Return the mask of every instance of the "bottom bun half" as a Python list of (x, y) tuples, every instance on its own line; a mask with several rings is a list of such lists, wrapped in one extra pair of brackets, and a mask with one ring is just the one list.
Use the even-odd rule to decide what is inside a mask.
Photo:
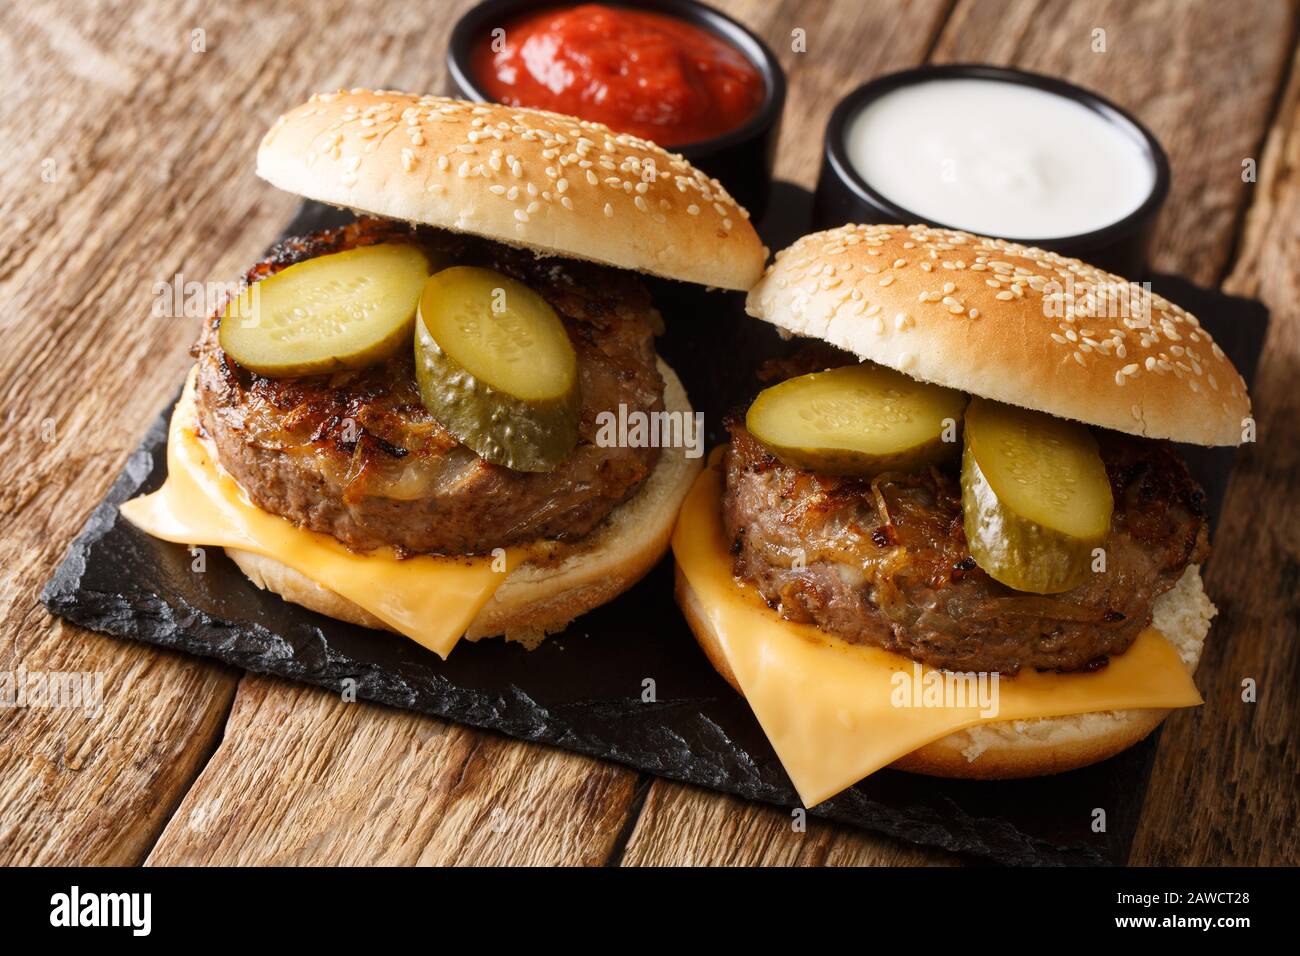
[[(1010, 779), (1052, 774), (1083, 767), (1108, 758), (1139, 742), (1160, 724), (1170, 711), (1149, 709), (1099, 712), (1057, 717), (991, 722), (960, 730), (924, 746), (892, 763), (891, 768), (931, 776), (976, 779)], [(1204, 592), (1198, 567), (1190, 566), (1174, 588), (1156, 600), (1153, 609), (1153, 626), (1172, 643), (1189, 672), (1195, 672), (1215, 608)], [(743, 694), (702, 604), (679, 566), (676, 570), (676, 598), (696, 638), (716, 670), (739, 693)]]
[[(513, 570), (473, 621), (464, 636), (470, 640), (501, 636), (533, 649), (549, 634), (563, 629), (577, 617), (607, 603), (639, 581), (666, 553), (678, 510), (703, 466), (703, 458), (688, 458), (682, 449), (665, 448), (644, 484), (593, 531), (577, 541), (545, 544), (545, 557), (532, 559)], [(227, 547), (226, 552), (253, 584), (316, 612), (365, 627), (389, 629), (365, 610), (274, 558)], [(657, 364), (665, 383), (665, 410), (689, 415), (692, 411), (685, 390), (673, 370), (661, 360)]]

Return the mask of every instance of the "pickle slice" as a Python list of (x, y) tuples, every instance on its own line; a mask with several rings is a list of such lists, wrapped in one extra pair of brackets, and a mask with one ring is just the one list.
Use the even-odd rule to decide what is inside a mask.
[(959, 448), (955, 429), (967, 400), (963, 393), (916, 380), (886, 367), (866, 363), (795, 377), (761, 392), (747, 411), (745, 428), (786, 464), (823, 474), (871, 476), (890, 470), (907, 470), (955, 459)]
[(1095, 440), (1085, 425), (975, 397), (966, 412), (964, 449), (961, 478), (965, 532), (972, 557), (992, 578), (1016, 590), (1042, 594), (1063, 592), (1084, 583), (1090, 571), (1093, 549), (1105, 542), (1114, 508), (1111, 487)]
[(409, 342), (420, 293), (431, 268), (428, 259), (417, 247), (403, 242), (368, 246), (315, 258), (291, 266), (247, 288), (227, 305), (219, 330), (219, 345), (236, 363), (256, 373), (272, 377), (293, 377), (366, 367), (390, 357)]
[(486, 461), (520, 471), (550, 472), (570, 455), (578, 440), (581, 405), (577, 358), (564, 325), (547, 301), (523, 284), (490, 269), (458, 266), (443, 270), (428, 279), (420, 299), (415, 338), (416, 375), (424, 405), (455, 437)]

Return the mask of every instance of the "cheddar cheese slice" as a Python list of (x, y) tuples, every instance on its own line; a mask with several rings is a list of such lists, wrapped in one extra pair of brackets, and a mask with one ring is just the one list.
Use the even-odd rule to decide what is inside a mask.
[(193, 379), (192, 375), (172, 417), (168, 437), (168, 475), (162, 489), (124, 503), (119, 511), (133, 525), (160, 539), (193, 546), (217, 546), (241, 549), (273, 558), (356, 604), (395, 630), (445, 658), (495, 591), (527, 556), (525, 548), (506, 549), (498, 558), (417, 556), (400, 559), (390, 550), (362, 553), (352, 551), (330, 536), (303, 529), (254, 505), (229, 475), (221, 469), (197, 433), (193, 417)]

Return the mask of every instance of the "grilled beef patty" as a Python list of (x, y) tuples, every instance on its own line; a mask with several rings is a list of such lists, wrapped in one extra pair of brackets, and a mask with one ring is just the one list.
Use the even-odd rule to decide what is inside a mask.
[(887, 473), (872, 480), (822, 476), (781, 464), (734, 418), (728, 422), (732, 440), (725, 457), (724, 522), (734, 547), (736, 575), (756, 586), (767, 602), (787, 619), (811, 624), (853, 642), (873, 644), (928, 664), (953, 670), (1015, 673), (1022, 667), (1068, 671), (1102, 667), (1110, 655), (1124, 652), (1151, 620), (1153, 600), (1175, 584), (1188, 564), (1202, 561), (1209, 552), (1202, 491), (1167, 444), (1098, 430), (1097, 436), (1114, 494), (1115, 510), (1105, 546), (1107, 569), (1073, 590), (1048, 596), (1017, 592), (995, 581), (976, 566), (964, 537), (960, 486), (956, 473), (931, 468), (909, 473)]
[(661, 410), (664, 386), (655, 364), (653, 336), (658, 319), (644, 286), (631, 275), (593, 264), (547, 258), (488, 241), (377, 219), (362, 219), (348, 226), (282, 242), (244, 277), (249, 284), (310, 258), (386, 241), (416, 241), (437, 261), (490, 267), (523, 282), (545, 298), (562, 318), (577, 354), (583, 401), (579, 443), (570, 458), (551, 473), (523, 473), (487, 463), (457, 441), (421, 404), (414, 374), (413, 346), (383, 363), (362, 370), (301, 378), (270, 379), (241, 368), (218, 344), (219, 313), (210, 318), (194, 351), (199, 366), (197, 401), (202, 426), (214, 441), (221, 463), (259, 507), (361, 550), (390, 545), (411, 553), (476, 554), (538, 538), (569, 539), (585, 535), (640, 486), (657, 462), (658, 449), (597, 446), (595, 415), (620, 407), (646, 412)]

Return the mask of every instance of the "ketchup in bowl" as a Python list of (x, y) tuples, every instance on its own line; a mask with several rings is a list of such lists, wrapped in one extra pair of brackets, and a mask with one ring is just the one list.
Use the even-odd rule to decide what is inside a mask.
[(494, 51), (492, 37), (485, 39), (473, 53), (473, 70), (484, 91), (493, 99), (509, 105), (534, 107), (578, 116), (668, 146), (680, 146), (711, 139), (744, 125), (758, 113), (765, 94), (764, 77), (738, 49), (709, 31), (672, 16), (599, 4), (584, 4), (529, 13), (507, 23)]

